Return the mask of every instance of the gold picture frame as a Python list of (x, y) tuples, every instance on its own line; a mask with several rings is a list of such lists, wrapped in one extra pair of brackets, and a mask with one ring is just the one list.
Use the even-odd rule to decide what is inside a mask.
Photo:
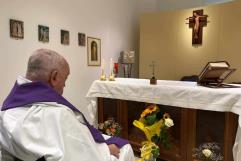
[(92, 37), (87, 37), (87, 56), (88, 54), (87, 58), (88, 66), (100, 66), (101, 64), (101, 39)]

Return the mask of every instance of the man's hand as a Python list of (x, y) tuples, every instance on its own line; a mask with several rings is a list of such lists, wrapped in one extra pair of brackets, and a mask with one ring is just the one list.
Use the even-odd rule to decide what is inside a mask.
[(119, 158), (120, 149), (114, 144), (109, 144), (111, 145), (108, 145), (110, 152), (110, 154), (115, 156), (115, 157)]

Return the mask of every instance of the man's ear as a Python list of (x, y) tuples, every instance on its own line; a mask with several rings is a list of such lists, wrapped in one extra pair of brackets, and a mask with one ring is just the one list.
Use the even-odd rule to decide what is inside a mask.
[(57, 70), (53, 70), (50, 74), (49, 84), (53, 87), (55, 87), (57, 83), (57, 79), (58, 71)]

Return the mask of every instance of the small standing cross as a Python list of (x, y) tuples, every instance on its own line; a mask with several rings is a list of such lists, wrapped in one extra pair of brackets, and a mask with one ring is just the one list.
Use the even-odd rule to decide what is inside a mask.
[(190, 21), (188, 22), (190, 23), (186, 23), (189, 24), (189, 28), (192, 28), (192, 44), (202, 44), (202, 39), (203, 27), (206, 26), (207, 26), (207, 21), (208, 23), (207, 19), (208, 15), (203, 15), (203, 10), (197, 10), (193, 11), (193, 16), (191, 17), (185, 18)]
[(156, 75), (155, 74), (155, 68), (156, 66), (154, 61), (151, 62), (153, 63), (148, 66), (151, 67), (152, 67), (152, 76)]
[(151, 62), (153, 63), (148, 66), (152, 67), (152, 78), (150, 80), (150, 84), (156, 84), (157, 82), (156, 78), (155, 77), (155, 68), (156, 66), (154, 61)]

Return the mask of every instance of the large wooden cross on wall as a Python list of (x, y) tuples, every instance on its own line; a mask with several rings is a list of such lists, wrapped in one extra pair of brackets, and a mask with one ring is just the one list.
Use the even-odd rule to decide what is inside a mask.
[(193, 10), (193, 15), (192, 17), (188, 17), (187, 20), (189, 20), (189, 23), (186, 24), (189, 24), (189, 28), (192, 28), (192, 44), (202, 44), (203, 27), (207, 26), (207, 19), (208, 15), (203, 15), (203, 10), (195, 10), (194, 12)]

